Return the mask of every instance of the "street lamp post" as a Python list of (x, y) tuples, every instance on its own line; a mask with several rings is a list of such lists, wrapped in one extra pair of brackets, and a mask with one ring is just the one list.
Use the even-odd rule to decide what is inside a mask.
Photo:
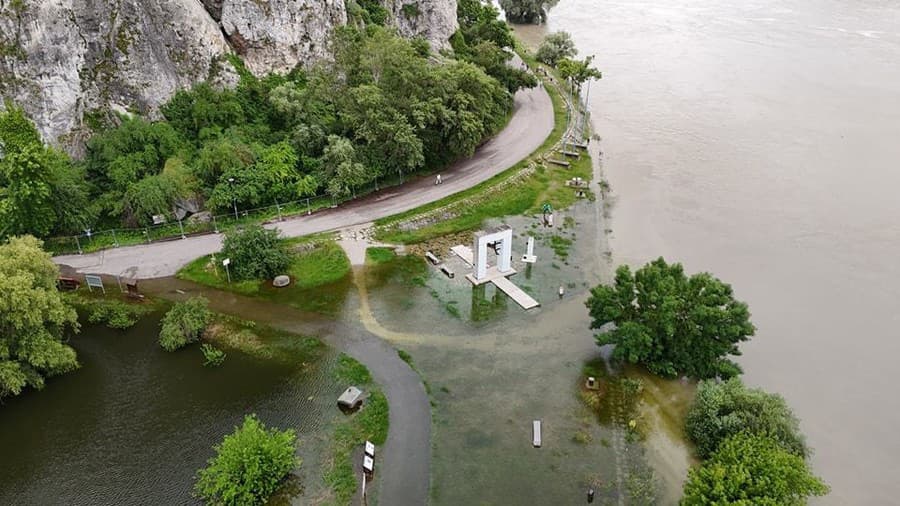
[(237, 220), (238, 218), (238, 213), (236, 203), (236, 198), (234, 194), (234, 184), (233, 186), (234, 181), (235, 181), (233, 177), (229, 177), (228, 181), (230, 185), (233, 203), (233, 207), (235, 219)]

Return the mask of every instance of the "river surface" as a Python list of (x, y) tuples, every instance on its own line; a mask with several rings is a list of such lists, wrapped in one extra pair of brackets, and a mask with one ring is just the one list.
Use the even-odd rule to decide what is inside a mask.
[(591, 88), (590, 102), (598, 135), (603, 136), (604, 168), (614, 194), (611, 245), (616, 263), (641, 264), (659, 255), (684, 263), (689, 271), (708, 270), (734, 286), (737, 296), (749, 303), (758, 332), (740, 359), (747, 382), (784, 395), (802, 420), (802, 427), (815, 450), (813, 465), (832, 487), (832, 493), (816, 504), (895, 504), (900, 494), (900, 436), (900, 401), (893, 384), (900, 347), (898, 332), (900, 289), (900, 164), (900, 3), (877, 0), (626, 1), (563, 0), (550, 13), (548, 26), (520, 30), (531, 43), (547, 31), (569, 30), (583, 55), (595, 54), (605, 78)]
[(276, 349), (292, 350), (280, 358), (261, 359), (230, 349), (224, 364), (216, 368), (203, 367), (203, 356), (196, 345), (168, 354), (157, 345), (159, 315), (147, 317), (126, 332), (88, 325), (71, 341), (82, 367), (73, 373), (50, 379), (43, 391), (27, 391), (18, 397), (4, 400), (0, 413), (0, 505), (97, 504), (203, 504), (191, 496), (196, 473), (213, 454), (212, 447), (241, 422), (245, 414), (255, 413), (266, 425), (296, 430), (303, 464), (296, 473), (305, 499), (323, 493), (321, 466), (327, 452), (332, 425), (340, 416), (332, 403), (343, 387), (331, 378), (338, 353), (323, 345), (293, 352), (294, 335), (263, 341)]

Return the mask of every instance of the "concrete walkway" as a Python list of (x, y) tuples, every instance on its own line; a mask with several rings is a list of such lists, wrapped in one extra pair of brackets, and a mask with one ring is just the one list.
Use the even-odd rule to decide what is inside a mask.
[[(285, 236), (293, 237), (334, 230), (361, 224), (409, 210), (440, 199), (476, 185), (507, 169), (525, 158), (540, 146), (552, 131), (554, 124), (554, 113), (550, 97), (542, 86), (533, 89), (519, 91), (515, 96), (513, 116), (504, 130), (480, 147), (472, 157), (459, 161), (441, 172), (443, 184), (435, 185), (433, 176), (420, 177), (399, 185), (344, 204), (339, 207), (269, 225), (280, 229)], [(183, 239), (110, 249), (83, 255), (69, 255), (54, 257), (56, 263), (69, 266), (82, 273), (117, 275), (139, 279), (147, 279), (174, 275), (179, 269), (194, 259), (221, 250), (222, 234), (211, 234)]]

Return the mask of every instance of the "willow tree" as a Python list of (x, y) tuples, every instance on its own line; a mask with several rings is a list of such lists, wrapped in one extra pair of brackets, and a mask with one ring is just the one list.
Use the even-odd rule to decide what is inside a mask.
[(31, 236), (11, 237), (7, 242), (0, 244), (0, 397), (20, 394), (27, 387), (41, 389), (47, 377), (71, 371), (79, 366), (74, 349), (63, 342), (67, 332), (75, 332), (79, 329), (76, 311), (64, 301), (55, 286), (59, 272), (50, 255), (42, 250), (40, 241)]
[(514, 23), (527, 24), (539, 24), (545, 22), (547, 18), (547, 11), (552, 7), (558, 3), (558, 0), (500, 0), (500, 6), (505, 11), (507, 20)]

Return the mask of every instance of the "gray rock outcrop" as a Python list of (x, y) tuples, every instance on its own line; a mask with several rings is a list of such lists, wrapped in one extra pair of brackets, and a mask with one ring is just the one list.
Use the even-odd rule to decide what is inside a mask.
[[(345, 0), (0, 0), (0, 95), (23, 106), (46, 140), (76, 152), (90, 133), (95, 120), (111, 111), (134, 111), (154, 117), (158, 107), (179, 90), (206, 79), (223, 86), (235, 85), (237, 76), (226, 56), (233, 52), (240, 55), (250, 70), (258, 75), (273, 71), (284, 72), (327, 56), (327, 38), (334, 27), (349, 22)], [(403, 37), (424, 36), (436, 50), (447, 47), (447, 40), (457, 28), (455, 0), (381, 0), (391, 15), (389, 22)]]

